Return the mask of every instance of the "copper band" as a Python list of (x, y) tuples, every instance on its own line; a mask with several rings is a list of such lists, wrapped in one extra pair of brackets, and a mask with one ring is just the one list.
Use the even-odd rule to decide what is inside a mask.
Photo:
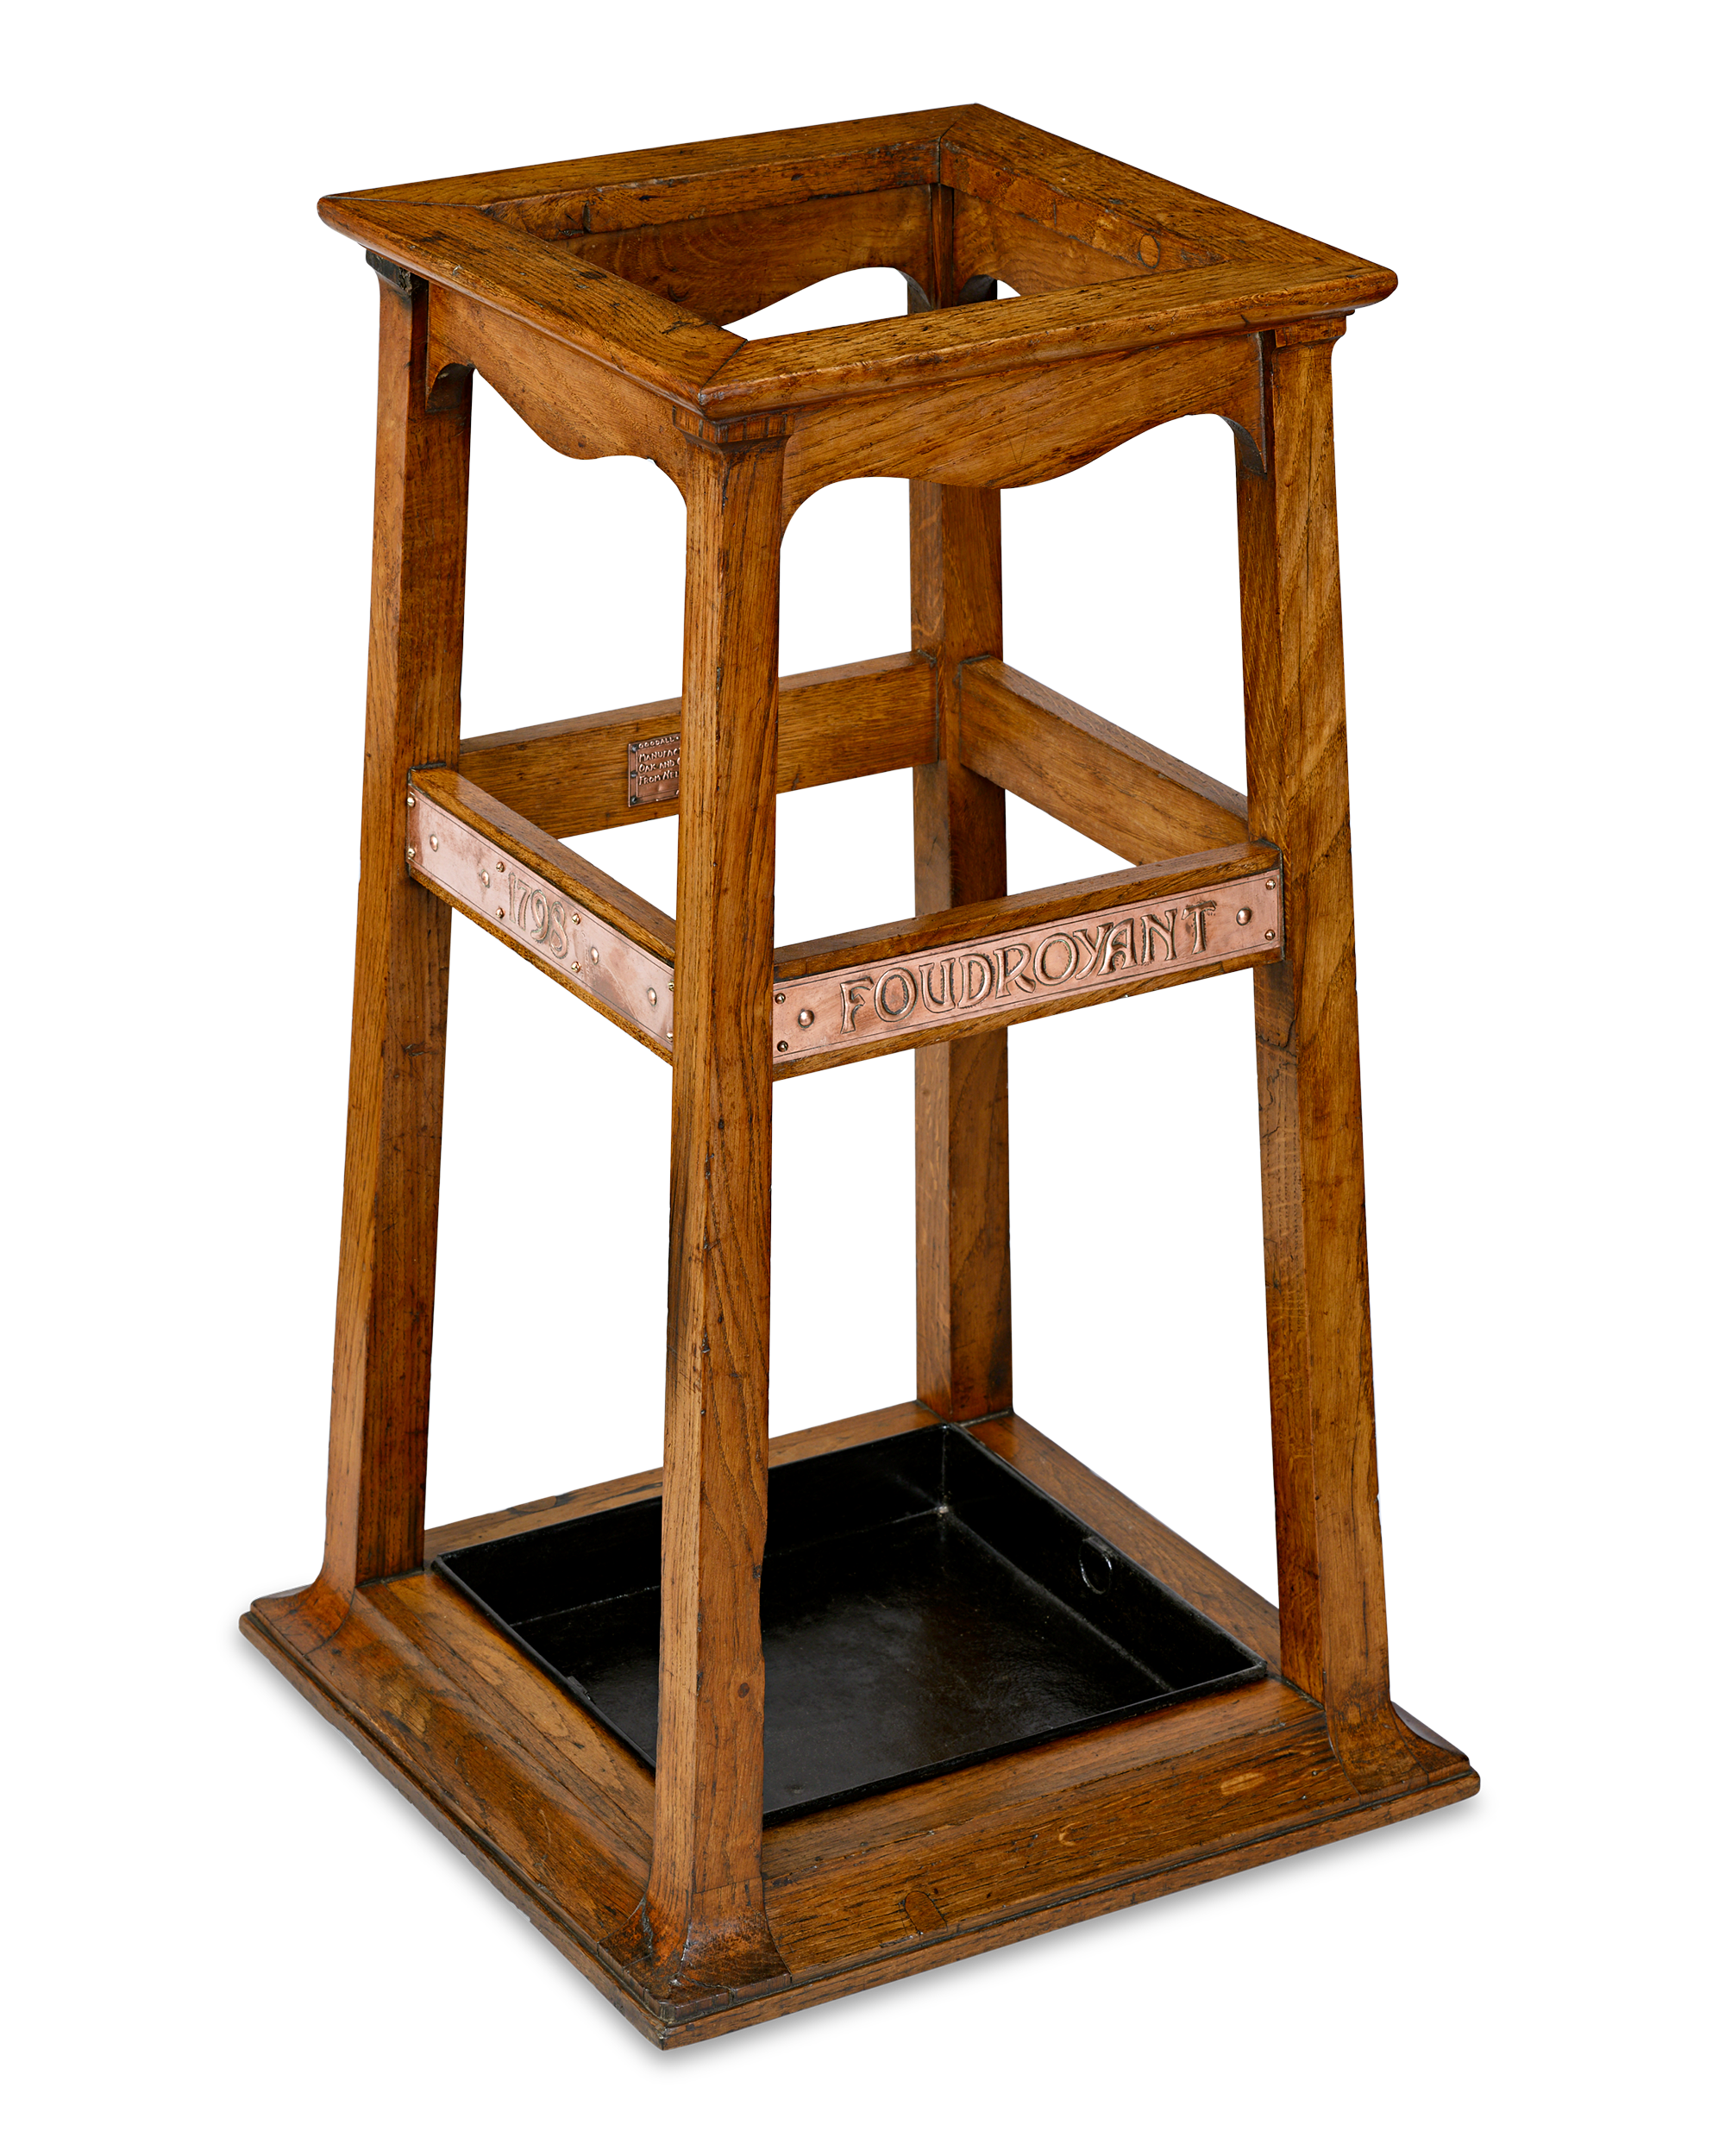
[(1000, 1018), (1021, 1010), (1046, 1011), (1082, 1001), (1115, 984), (1123, 988), (1245, 957), (1276, 958), (1281, 951), (1280, 875), (1259, 874), (1107, 911), (1089, 912), (974, 940), (862, 962), (775, 984), (773, 1015), (775, 1064), (781, 1069), (847, 1048), (875, 1047), (889, 1036), (896, 1044), (964, 1019)]
[(512, 854), (469, 829), (442, 806), (416, 793), (407, 815), (411, 871), (419, 881), (450, 899), (564, 979), (568, 986), (649, 1035), (668, 1044), (672, 1025), (672, 968), (541, 878)]

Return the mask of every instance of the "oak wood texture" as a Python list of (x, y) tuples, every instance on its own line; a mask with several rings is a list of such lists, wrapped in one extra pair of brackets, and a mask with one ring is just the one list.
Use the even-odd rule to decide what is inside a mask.
[[(653, 1469), (605, 1482), (428, 1529), (425, 1539), (426, 1558), (569, 1518), (584, 1517), (660, 1494), (662, 1470)], [(770, 1462), (776, 1465), (932, 1426), (941, 1420), (921, 1403), (913, 1400), (792, 1433), (783, 1433), (768, 1440)]]
[(793, 204), (772, 203), (681, 221), (572, 235), (561, 239), (565, 252), (627, 279), (713, 323), (725, 323), (751, 314), (824, 279), (867, 266), (898, 267), (926, 286), (929, 223), (927, 186), (913, 185), (831, 196)]
[(574, 459), (627, 454), (650, 461), (682, 488), (689, 452), (688, 438), (670, 422), (680, 407), (668, 404), (659, 385), (644, 383), (580, 348), (467, 292), (432, 285), (426, 370), (430, 401), (436, 404), (461, 374), (478, 371), (548, 446)]
[[(975, 105), (331, 196), (319, 208), (330, 224), (444, 287), (465, 293), (698, 411), (719, 416), (812, 404), (897, 384), (1250, 329), (1370, 304), (1394, 289), (1391, 273)], [(932, 298), (932, 254), (952, 251), (951, 228), (959, 203), (967, 260), (1043, 289), (991, 308), (941, 306), (906, 318), (750, 342), (717, 327), (719, 315), (831, 273), (834, 260), (888, 256)], [(716, 233), (714, 221), (756, 218), (759, 268), (741, 273), (747, 222)], [(864, 210), (854, 197), (922, 195), (932, 227), (897, 200)], [(825, 201), (845, 205), (828, 216), (763, 216)]]
[[(507, 803), (519, 816), (546, 830), (570, 836), (678, 813), (679, 800), (628, 802), (626, 745), (643, 736), (681, 730), (681, 700), (679, 696), (624, 709), (462, 740), (457, 766), (462, 776)], [(786, 792), (917, 766), (936, 754), (936, 704), (932, 662), (923, 654), (906, 653), (819, 669), (780, 679), (777, 789)]]
[(617, 152), (436, 180), (407, 183), (331, 198), (382, 203), (402, 201), (493, 205), (497, 215), (549, 238), (684, 221), (764, 204), (789, 204), (935, 180), (932, 146), (961, 108), (951, 107), (681, 144)]
[[(657, 2044), (682, 2044), (1448, 1802), (1478, 1786), (1465, 1757), (1390, 1702), (1376, 1496), (1330, 390), (1331, 350), (1349, 315), (1395, 288), (1390, 272), (975, 104), (345, 193), (319, 205), (327, 221), (373, 251), (382, 283), (374, 563), (353, 1047), (324, 1565), (312, 1588), (254, 1605), (246, 1634)], [(1200, 886), (1226, 862), (1279, 875), (1284, 947), (1174, 978), (1255, 964), (1279, 1603), (1273, 1608), (1024, 1422), (1012, 1408), (1006, 1025), (965, 1018), (917, 1044), (917, 1401), (767, 1444), (773, 982), (1100, 902)], [(464, 828), (450, 855), (478, 887), (477, 833), (564, 897), (634, 945), (605, 962), (675, 965), (664, 1468), (424, 1534), (423, 1521), (449, 906), (498, 929), (405, 858), (408, 785)], [(768, 1460), (806, 1456), (954, 1420), (1266, 1658), (1264, 1681), (762, 1831), (760, 1595)], [(1010, 668), (1001, 645), (1000, 489), (1043, 482), (1184, 414), (1220, 416), (1236, 442), (1248, 783), (1244, 798)], [(461, 742), (459, 705), (469, 413), (476, 372), (560, 454), (648, 459), (679, 487), (689, 519), (681, 698)], [(657, 1775), (648, 1771), (423, 1563), (433, 1551), (662, 1495), (664, 1542)], [(911, 480), (912, 653), (779, 680), (777, 555), (787, 521), (818, 487), (869, 473)], [(914, 770), (915, 918), (775, 952), (771, 943), (777, 793), (900, 767)], [(1003, 789), (1010, 788), (1140, 866), (1008, 899)], [(724, 326), (819, 279), (871, 264), (903, 273), (907, 317), (756, 340)], [(549, 835), (680, 814), (675, 922)], [(680, 799), (628, 805), (626, 742), (679, 731)], [(1084, 1002), (1166, 984), (1118, 979)], [(596, 1002), (658, 1054), (668, 1042)]]
[(406, 779), (415, 763), (455, 755), (458, 738), (470, 421), (468, 394), (433, 415), (424, 402), (425, 288), (405, 295), (381, 283), (374, 529), (351, 1063), (332, 1393), (324, 1580), (335, 1592), (418, 1565), (423, 1536), (450, 928), (446, 908), (411, 881), (405, 866)]
[(672, 1999), (739, 1993), (787, 1980), (766, 1915), (761, 1877), (762, 1662), (758, 1587), (765, 1539), (771, 1185), (770, 1000), (775, 871), (781, 445), (771, 442), (697, 458), (688, 498), (675, 1033), (673, 1056), (671, 1212), (659, 1720), (654, 1846), (637, 1952), (656, 1990)]
[[(1112, 871), (1052, 887), (781, 948), (775, 953), (775, 980), (788, 989), (798, 981), (841, 966), (850, 970), (901, 961), (917, 953), (1012, 934), (1080, 912), (1115, 909), (1130, 917), (1165, 899), (1230, 879), (1278, 875), (1281, 858), (1273, 849), (1243, 844), (1137, 868), (1125, 874)], [(973, 1040), (1033, 1019), (1265, 964), (1275, 953), (1256, 948), (1170, 974), (1109, 973), (1093, 986), (1076, 988), (1057, 1002), (987, 1003), (912, 1037), (867, 1033), (837, 1047), (775, 1062), (775, 1081), (915, 1047), (919, 1054), (932, 1051), (926, 1044)]]
[[(1255, 338), (1237, 335), (1184, 341), (1158, 351), (1081, 354), (1057, 366), (1034, 354), (1013, 368), (976, 375), (935, 373), (800, 408), (787, 417), (787, 514), (828, 483), (854, 476), (900, 476), (967, 486), (1013, 487), (1040, 482), (1076, 469), (1140, 432), (1178, 417), (1210, 413), (1222, 417), (1261, 453), (1262, 387)], [(983, 316), (1013, 303), (969, 304), (963, 312)]]
[(969, 768), (1129, 860), (1156, 861), (1238, 843), (1246, 836), (1246, 798), (998, 661), (982, 661), (965, 667), (963, 677), (963, 755)]
[[(959, 1420), (1007, 1407), (1012, 1401), (1011, 1292), (1008, 1201), (1007, 1033), (1004, 1026), (916, 1049), (915, 1149), (918, 1394), (942, 1414)], [(935, 662), (941, 755), (914, 774), (915, 904), (919, 916), (1000, 899), (1007, 889), (1004, 793), (962, 761), (959, 681), (964, 661), (1000, 651), (1002, 605), (999, 493), (913, 482), (910, 492), (913, 642)], [(950, 239), (936, 296), (950, 285)]]
[(1358, 1788), (1375, 1792), (1402, 1786), (1414, 1762), (1390, 1707), (1372, 1390), (1331, 385), (1332, 341), (1267, 350), (1272, 400), (1270, 468), (1261, 473), (1239, 459), (1238, 501), (1250, 830), (1284, 855), (1284, 956), (1255, 976), (1266, 1288), (1283, 1664), (1293, 1681), (1325, 1702), (1337, 1752)]
[[(516, 1654), (467, 1600), (435, 1573), (367, 1585), (345, 1603), (312, 1590), (262, 1599), (242, 1621), (246, 1635), (436, 1823), (652, 2041), (678, 2046), (1466, 1797), (1478, 1784), (1465, 1757), (1408, 1716), (1400, 1721), (1418, 1758), (1417, 1780), (1389, 1798), (1361, 1795), (1339, 1765), (1321, 1709), (1279, 1677), (787, 1823), (763, 1837), (764, 1903), (785, 1971), (777, 1987), (668, 1992), (617, 1951), (650, 1865), (654, 1778), (563, 1690)], [(1275, 1662), (1276, 1609), (1015, 1414), (973, 1424), (975, 1434), (1083, 1520)], [(662, 1474), (651, 1471), (433, 1532), (428, 1545), (439, 1550), (660, 1494)], [(807, 1457), (935, 1420), (925, 1406), (910, 1403), (772, 1441), (773, 1460)]]

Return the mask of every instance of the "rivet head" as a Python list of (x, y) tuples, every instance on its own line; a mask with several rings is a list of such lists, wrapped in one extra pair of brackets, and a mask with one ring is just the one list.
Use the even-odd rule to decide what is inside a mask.
[(775, 1005), (783, 1005), (786, 1000), (785, 995), (781, 993), (776, 993), (775, 998)]
[(814, 1023), (815, 1013), (812, 1009), (805, 1008), (799, 1011), (797, 1021), (800, 1027), (806, 1029)]
[(497, 918), (503, 919), (506, 918), (506, 909), (500, 906), (497, 910)]
[(580, 914), (572, 914), (571, 918), (572, 924), (578, 927), (581, 924)]
[(410, 844), (406, 849), (406, 859), (412, 860), (415, 856), (416, 849)]
[(784, 1052), (787, 1050), (788, 1044), (787, 1041), (781, 1040), (776, 1044), (778, 1052)]
[(1274, 892), (1276, 887), (1275, 880), (1267, 880), (1264, 887), (1267, 891)]
[(1238, 924), (1243, 925), (1248, 924), (1252, 917), (1251, 908), (1242, 907), (1237, 911), (1236, 918)]
[(1264, 940), (1274, 942), (1275, 938), (1275, 931), (1272, 930), (1264, 931)]
[(656, 990), (649, 987), (647, 993), (649, 1005), (656, 1006), (657, 1000)]
[(430, 847), (434, 849), (438, 849), (440, 843), (439, 835), (432, 834), (429, 841)]
[(506, 863), (503, 859), (499, 859), (496, 863), (497, 869), (500, 874), (506, 871)]
[(417, 798), (411, 791), (406, 797), (406, 805), (410, 810), (417, 806)]

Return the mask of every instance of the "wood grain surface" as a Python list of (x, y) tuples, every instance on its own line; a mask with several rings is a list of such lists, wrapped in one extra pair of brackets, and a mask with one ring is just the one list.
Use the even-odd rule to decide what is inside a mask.
[(826, 278), (870, 266), (896, 267), (925, 285), (929, 221), (927, 186), (911, 185), (787, 204), (767, 204), (667, 222), (577, 233), (561, 239), (565, 252), (618, 274), (713, 323), (726, 323), (755, 312)]
[(548, 333), (543, 323), (502, 310), (466, 290), (433, 285), (426, 372), (433, 398), (441, 394), (441, 381), (459, 370), (476, 370), (549, 447), (577, 461), (630, 454), (656, 464), (681, 488), (688, 456), (687, 442), (673, 423), (678, 407), (668, 403), (659, 383), (646, 383), (561, 336)]
[(963, 753), (970, 768), (1129, 860), (1158, 861), (1239, 842), (1246, 836), (1245, 797), (996, 660), (967, 665), (963, 674)]
[[(319, 204), (326, 222), (388, 257), (652, 388), (714, 415), (774, 411), (945, 378), (1236, 333), (1371, 304), (1395, 288), (1390, 272), (975, 105), (333, 195)], [(750, 341), (723, 330), (718, 322), (847, 266), (896, 266), (937, 305), (907, 318)], [(1001, 275), (1022, 296), (1000, 307), (950, 306), (972, 274)]]
[(1331, 388), (1332, 342), (1295, 343), (1270, 352), (1272, 460), (1262, 473), (1239, 459), (1238, 492), (1250, 830), (1284, 855), (1284, 957), (1255, 975), (1266, 1287), (1283, 1665), (1292, 1680), (1325, 1702), (1338, 1755), (1362, 1791), (1402, 1787), (1415, 1768), (1390, 1704), (1375, 1445)]
[[(679, 800), (628, 802), (627, 745), (640, 737), (681, 730), (681, 698), (674, 697), (624, 709), (465, 739), (460, 747), (460, 773), (543, 830), (569, 836), (679, 813)], [(928, 762), (936, 749), (936, 698), (932, 664), (925, 654), (906, 653), (811, 671), (780, 679), (777, 789), (785, 793)]]
[(706, 451), (693, 463), (689, 494), (672, 1122), (671, 1213), (660, 1689), (654, 1850), (637, 1954), (651, 1984), (667, 1996), (687, 1998), (786, 1980), (767, 1917), (760, 1871), (764, 1682), (758, 1586), (765, 1539), (771, 1196), (770, 998), (774, 906), (781, 445), (769, 443), (736, 452)]
[[(1010, 1237), (1008, 1217), (1007, 1031), (1003, 1028), (916, 1050), (917, 1371), (919, 1396), (942, 1415), (961, 1420), (1009, 1407), (1012, 1395)], [(961, 744), (960, 672), (966, 660), (1000, 654), (1002, 631), (1000, 499), (997, 492), (913, 482), (910, 491), (913, 639), (935, 664), (941, 756), (914, 774), (915, 904), (919, 916), (1003, 897), (1007, 890), (1004, 793), (963, 763)], [(951, 294), (950, 216), (935, 297)]]
[(352, 1044), (333, 1375), (324, 1582), (336, 1594), (421, 1563), (435, 1279), (450, 925), (447, 908), (409, 878), (405, 860), (407, 775), (416, 763), (455, 757), (459, 734), (471, 396), (433, 415), (423, 398), (428, 295), (421, 284), (405, 296), (381, 281), (374, 530)]
[[(1177, 417), (1214, 413), (1260, 446), (1262, 431), (1261, 376), (1254, 338), (1239, 335), (1193, 338), (1162, 350), (1079, 354), (1059, 362), (1039, 354), (1019, 366), (985, 373), (933, 373), (869, 393), (833, 398), (790, 414), (787, 467), (787, 514), (825, 485), (854, 476), (893, 476), (933, 479), (959, 486), (1006, 487), (1039, 483), (1075, 470), (1134, 436)], [(971, 304), (963, 312), (987, 315), (1002, 309), (999, 302)]]
[[(1408, 1715), (1398, 1719), (1419, 1764), (1414, 1782), (1388, 1796), (1363, 1796), (1340, 1766), (1321, 1708), (1274, 1673), (1260, 1681), (774, 1827), (762, 1842), (762, 1895), (784, 1973), (737, 1985), (667, 1985), (626, 1952), (651, 1847), (654, 1778), (568, 1695), (516, 1654), (455, 1589), (435, 1574), (375, 1583), (343, 1603), (313, 1590), (261, 1601), (242, 1623), (248, 1637), (524, 1910), (637, 2028), (662, 2046), (693, 2041), (1465, 1797), (1479, 1785), (1465, 1757)], [(973, 1425), (974, 1434), (1091, 1526), (1273, 1661), (1276, 1609), (1022, 1419), (1011, 1413)], [(661, 1494), (665, 1477), (657, 1469), (436, 1531), (435, 1546), (449, 1548)], [(934, 1420), (921, 1403), (906, 1403), (773, 1440), (775, 1462), (868, 1443)]]

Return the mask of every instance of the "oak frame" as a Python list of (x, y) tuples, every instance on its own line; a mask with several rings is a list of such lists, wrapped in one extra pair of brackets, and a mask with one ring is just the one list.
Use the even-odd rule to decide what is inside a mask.
[[(354, 1033), (324, 1564), (313, 1588), (255, 1605), (245, 1631), (657, 2041), (680, 2043), (1472, 1792), (1467, 1760), (1389, 1702), (1371, 1390), (1328, 362), (1349, 311), (1393, 290), (1392, 273), (990, 113), (970, 107), (329, 197), (325, 220), (367, 245), (382, 284), (376, 543)], [(968, 1426), (1272, 1659), (1264, 1685), (799, 1823), (822, 1853), (796, 1870), (797, 1827), (762, 1833), (759, 1571), (765, 1525), (773, 996), (832, 950), (919, 950), (963, 926), (1054, 917), (1073, 889), (1006, 897), (1006, 788), (1143, 862), (1108, 890), (1190, 889), (1222, 859), (1276, 875), (1286, 923), (1255, 969), (1280, 1605), (1270, 1609), (1013, 1414), (1006, 1024), (1026, 1011), (966, 1020), (917, 1042), (918, 1402), (787, 1441), (809, 1451), (942, 1419)], [(561, 1731), (578, 1714), (426, 1573), (423, 1503), (448, 925), (452, 899), (403, 843), (412, 789), (676, 975), (671, 1035), (587, 999), (673, 1064), (671, 1282), (664, 1474), (554, 1502), (580, 1510), (662, 1490), (666, 1561), (657, 1776)], [(1066, 473), (1154, 424), (1197, 411), (1222, 417), (1236, 440), (1249, 787), (1245, 799), (1011, 670), (1001, 655), (999, 491)], [(459, 677), (470, 391), (477, 371), (561, 454), (649, 458), (682, 492), (690, 519), (681, 698), (505, 736), (459, 737)], [(819, 486), (881, 472), (911, 479), (913, 652), (781, 682), (777, 673), (778, 552), (790, 516)], [(774, 799), (778, 790), (903, 767), (914, 770), (918, 918), (809, 950), (772, 950)], [(837, 269), (880, 262), (906, 274), (913, 310), (903, 320), (750, 342), (722, 323)], [(681, 817), (674, 922), (558, 843), (544, 821), (574, 830), (662, 812)], [(1006, 1879), (1002, 1853), (1051, 1803), (1107, 1858), (1028, 1894)], [(618, 805), (616, 752), (637, 725), (681, 734), (679, 799)], [(817, 1944), (864, 1872), (893, 1882), (932, 1833), (949, 1869), (913, 1872), (838, 1952)], [(382, 1712), (391, 1686), (421, 1701), (423, 1727)]]

